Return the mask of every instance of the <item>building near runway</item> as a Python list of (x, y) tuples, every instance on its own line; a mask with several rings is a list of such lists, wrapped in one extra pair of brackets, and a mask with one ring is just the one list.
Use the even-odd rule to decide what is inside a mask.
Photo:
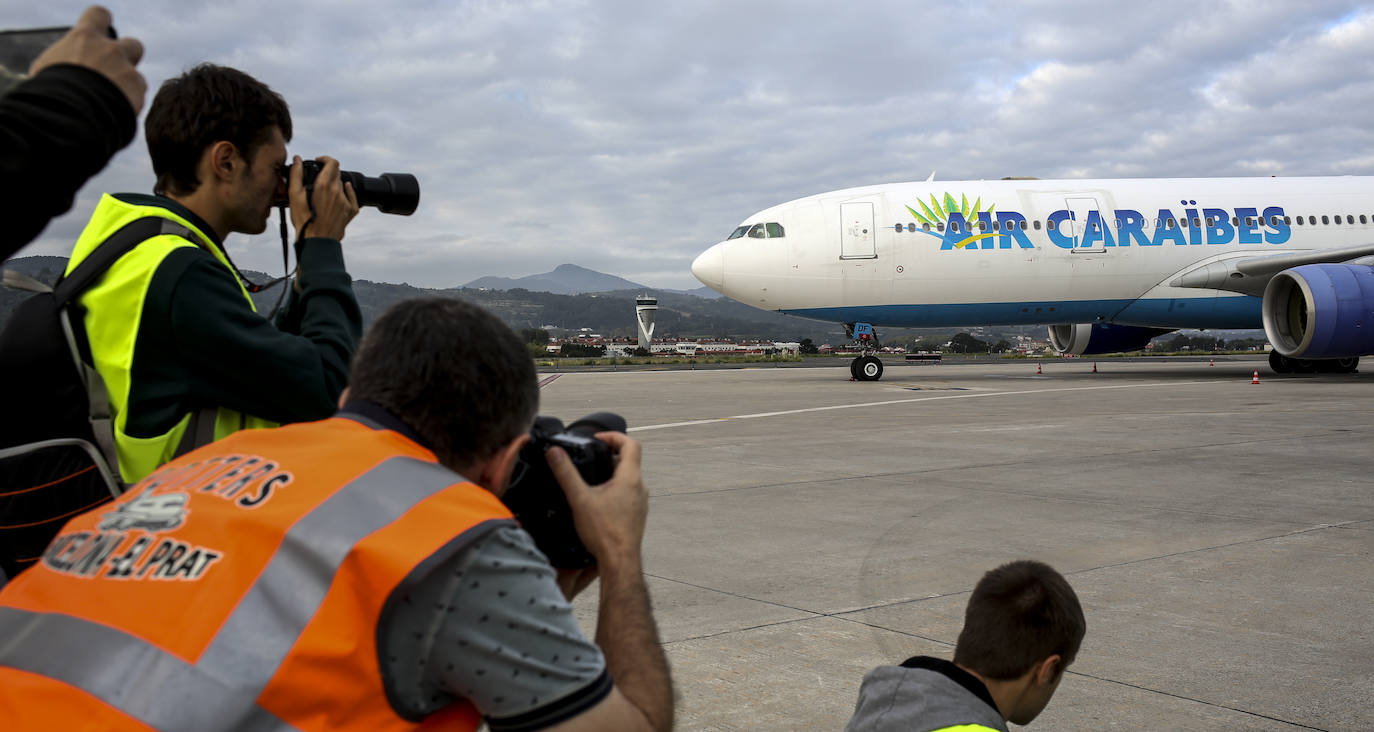
[(657, 298), (641, 294), (636, 301), (636, 318), (638, 329), (638, 347), (647, 350), (651, 350), (653, 343), (653, 337), (657, 307)]

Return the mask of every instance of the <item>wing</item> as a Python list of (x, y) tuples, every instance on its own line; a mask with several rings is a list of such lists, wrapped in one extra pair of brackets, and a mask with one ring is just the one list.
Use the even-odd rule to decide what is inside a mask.
[(1263, 295), (1266, 286), (1272, 276), (1284, 270), (1301, 265), (1323, 263), (1343, 263), (1374, 256), (1374, 243), (1355, 246), (1280, 254), (1240, 257), (1210, 262), (1184, 271), (1168, 283), (1173, 287), (1224, 290), (1259, 297)]

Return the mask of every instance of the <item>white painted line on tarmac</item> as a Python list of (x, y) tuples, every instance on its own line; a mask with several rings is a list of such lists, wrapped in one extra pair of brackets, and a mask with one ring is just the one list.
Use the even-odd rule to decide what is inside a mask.
[(738, 420), (772, 417), (843, 409), (866, 408), (940, 400), (980, 398), (1080, 391), (1161, 387), (1225, 383), (1222, 379), (1201, 381), (1169, 382), (1155, 382), (1139, 384), (1109, 385), (1039, 389), (1012, 391), (952, 394), (896, 400), (815, 407), (713, 418), (635, 427), (627, 431), (633, 432), (673, 428)]

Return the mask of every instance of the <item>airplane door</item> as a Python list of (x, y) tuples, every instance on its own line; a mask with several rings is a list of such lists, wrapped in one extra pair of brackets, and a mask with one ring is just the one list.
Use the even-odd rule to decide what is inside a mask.
[(840, 203), (841, 237), (841, 259), (872, 259), (876, 258), (873, 206), (871, 202)]
[[(1098, 253), (1105, 252), (1105, 239), (1104, 232), (1100, 230), (1093, 232), (1096, 236), (1088, 237), (1089, 213), (1093, 211), (1102, 211), (1101, 206), (1095, 197), (1072, 197), (1066, 199), (1066, 205), (1070, 215), (1070, 222), (1074, 244), (1073, 253)], [(1099, 213), (1091, 225), (1098, 227), (1104, 226), (1103, 213)], [(1090, 238), (1095, 240), (1085, 245), (1085, 241)]]

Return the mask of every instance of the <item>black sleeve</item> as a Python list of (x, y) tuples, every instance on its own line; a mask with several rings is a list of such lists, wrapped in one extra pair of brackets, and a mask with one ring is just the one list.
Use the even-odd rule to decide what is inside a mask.
[[(206, 252), (188, 247), (175, 251), (165, 259), (154, 276), (140, 331), (136, 360), (176, 359), (181, 376), (189, 382), (178, 388), (191, 402), (178, 409), (212, 406), (227, 407), (249, 415), (283, 423), (322, 419), (335, 413), (339, 395), (347, 384), (350, 362), (361, 332), (361, 319), (338, 241), (319, 239), (308, 248), (301, 276), (302, 289), (291, 314), (295, 332), (284, 332), (250, 308), (233, 274)], [(130, 433), (165, 431), (166, 424), (130, 426)], [(131, 394), (130, 419), (142, 412), (150, 417), (156, 412), (138, 409)], [(172, 342), (156, 337), (164, 329), (170, 333)], [(165, 309), (166, 321), (160, 324), (158, 311)]]
[(9, 214), (5, 226), (0, 228), (0, 258), (8, 258), (43, 231), (49, 221), (70, 209), (76, 192), (133, 138), (138, 123), (131, 105), (116, 85), (98, 72), (82, 66), (64, 64), (46, 68), (36, 76), (21, 83), (0, 98), (0, 198)]

